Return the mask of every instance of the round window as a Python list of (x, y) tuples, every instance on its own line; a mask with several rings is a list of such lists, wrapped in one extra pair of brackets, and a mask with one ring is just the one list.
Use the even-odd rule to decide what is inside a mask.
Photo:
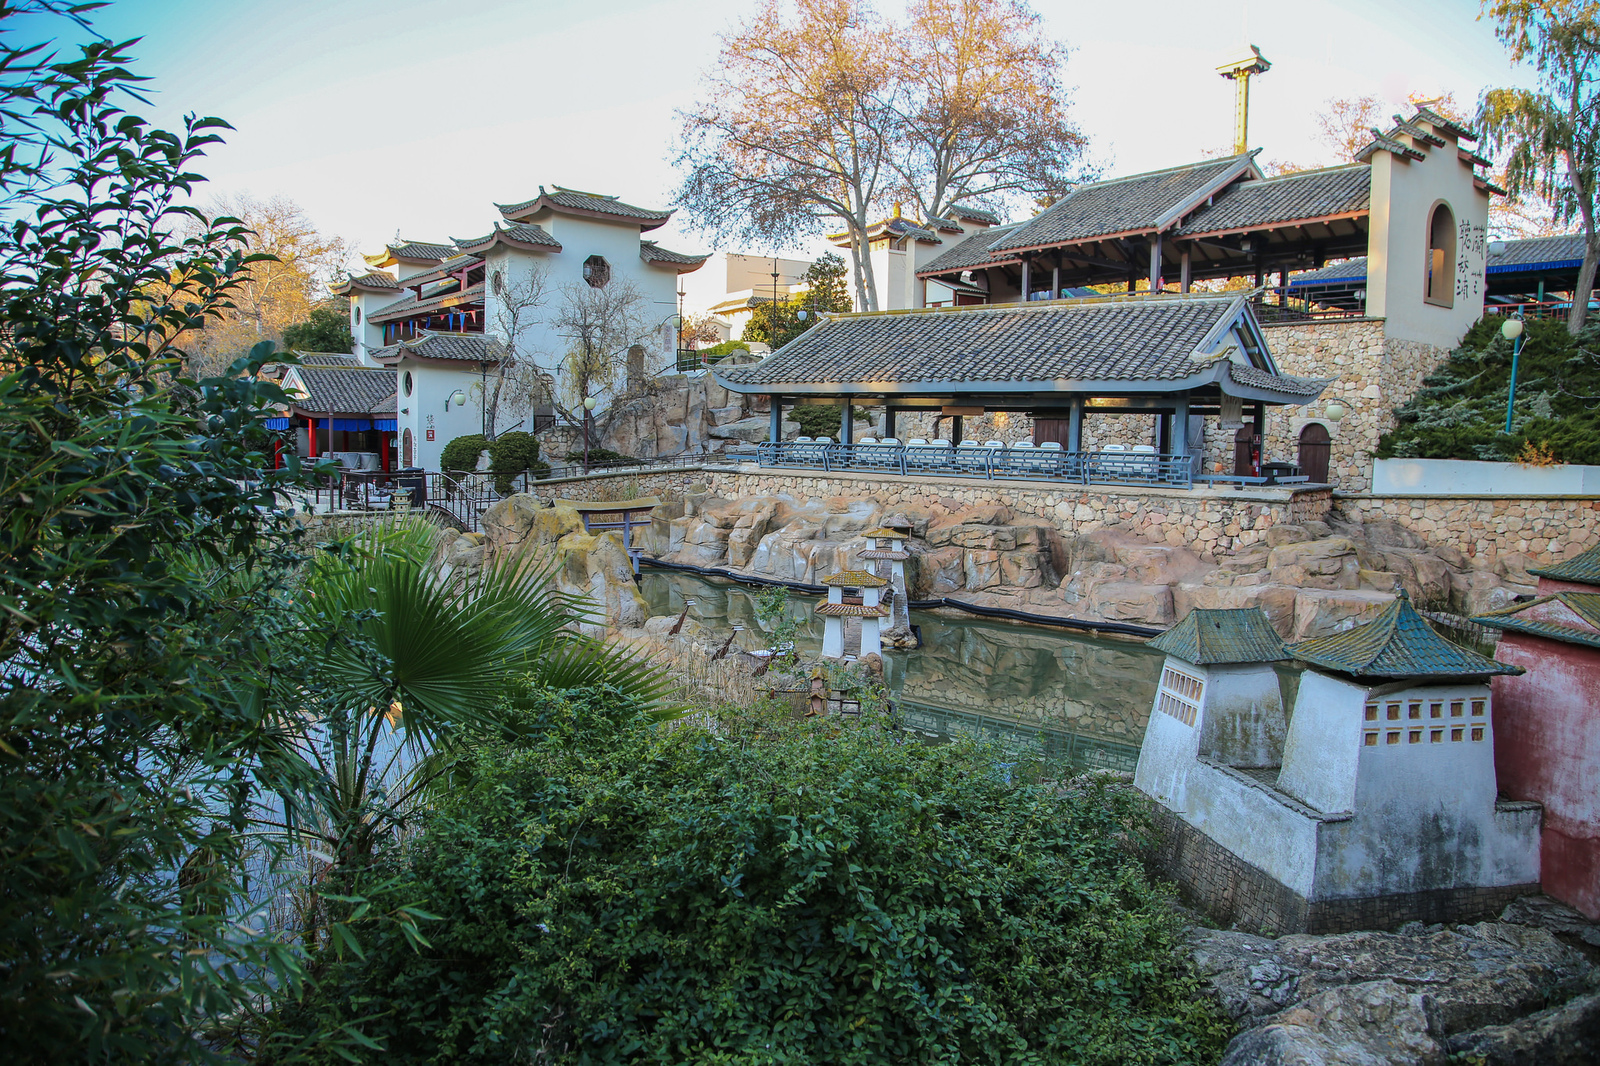
[(582, 268), (583, 279), (593, 288), (602, 288), (610, 281), (611, 269), (607, 260), (597, 254), (585, 259)]
[(353, 309), (353, 316), (354, 324), (358, 327), (361, 323), (362, 315), (360, 307), (358, 306)]
[(414, 381), (412, 373), (408, 369), (403, 376), (403, 389), (405, 397), (409, 397), (413, 394), (414, 388)]

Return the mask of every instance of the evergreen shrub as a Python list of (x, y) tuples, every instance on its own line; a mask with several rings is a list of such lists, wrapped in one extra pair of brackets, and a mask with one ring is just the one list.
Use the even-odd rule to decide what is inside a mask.
[[(839, 437), (841, 425), (841, 412), (839, 407), (805, 405), (795, 407), (785, 414), (785, 419), (800, 424), (799, 434), (813, 437), (826, 435), (835, 439)], [(862, 408), (852, 407), (853, 420), (857, 422), (868, 422), (870, 418)]]
[(1180, 959), (1174, 913), (1146, 879), (1135, 853), (1147, 827), (1140, 802), (1126, 787), (1088, 779), (1065, 789), (1028, 758), (970, 741), (934, 747), (883, 726), (881, 719), (796, 721), (763, 711), (723, 713), (716, 733), (694, 725), (649, 730), (633, 705), (605, 689), (539, 695), (511, 722), (505, 739), (481, 745), (398, 869), (393, 891), (439, 915), (419, 948), (385, 926), (363, 931), (362, 957), (324, 958), (316, 987), (284, 1021), (287, 1036), (346, 1027), (383, 1047), (383, 1062), (874, 1064), (895, 1062), (1145, 1064), (1214, 1062), (1229, 1031)]
[(490, 446), (487, 438), (481, 434), (472, 434), (455, 438), (448, 442), (441, 452), (440, 463), (442, 471), (457, 473), (477, 471), (481, 453)]
[(1513, 346), (1500, 335), (1501, 319), (1490, 317), (1474, 326), (1451, 356), (1428, 376), (1412, 400), (1396, 409), (1397, 427), (1381, 437), (1378, 458), (1421, 458), (1513, 461), (1530, 454), (1547, 455), (1562, 463), (1600, 464), (1600, 324), (1592, 324), (1574, 339), (1560, 320), (1528, 320), (1518, 358), (1517, 389), (1511, 433), (1504, 432)]

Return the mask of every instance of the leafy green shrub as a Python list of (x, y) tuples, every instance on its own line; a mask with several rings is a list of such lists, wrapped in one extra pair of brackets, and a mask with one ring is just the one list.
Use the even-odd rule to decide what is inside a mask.
[(489, 445), (488, 439), (481, 434), (472, 434), (455, 438), (448, 442), (442, 450), (440, 460), (441, 470), (449, 472), (471, 472), (477, 470), (481, 454)]
[(549, 477), (550, 465), (540, 459), (540, 444), (533, 434), (522, 431), (513, 431), (502, 434), (489, 443), (490, 461), (490, 470), (495, 476), (495, 490), (502, 495), (508, 495), (513, 489), (513, 478), (526, 472), (535, 479)]
[(716, 734), (691, 726), (664, 733), (643, 728), (632, 705), (603, 690), (535, 698), (502, 741), (485, 744), (413, 847), (396, 891), (439, 915), (420, 950), (383, 925), (364, 935), (364, 959), (327, 960), (317, 986), (285, 1020), (284, 1038), (345, 1025), (384, 1045), (383, 1062), (750, 1063), (1188, 1063), (1214, 1060), (1228, 1032), (1178, 959), (1172, 912), (1146, 881), (1129, 842), (1144, 830), (1138, 802), (1126, 789), (1093, 782), (1067, 792), (1019, 757), (967, 742), (934, 747), (868, 722), (725, 719)]
[(1600, 324), (1590, 326), (1576, 339), (1567, 332), (1564, 321), (1528, 320), (1518, 358), (1517, 391), (1511, 434), (1505, 433), (1506, 403), (1509, 390), (1512, 347), (1499, 333), (1501, 320), (1490, 317), (1471, 328), (1453, 354), (1427, 377), (1414, 398), (1396, 410), (1397, 427), (1382, 437), (1376, 454), (1381, 458), (1393, 457), (1514, 461), (1530, 447), (1566, 463), (1600, 464)]
[[(589, 464), (624, 463), (638, 462), (636, 458), (622, 453), (602, 448), (589, 448), (588, 453)], [(564, 460), (570, 464), (582, 464), (585, 459), (585, 453), (581, 449), (567, 452)]]
[(741, 340), (729, 340), (705, 348), (697, 349), (700, 355), (714, 362), (736, 351), (750, 352), (750, 348), (748, 342)]
[[(799, 434), (813, 437), (826, 435), (838, 440), (841, 427), (841, 409), (836, 406), (799, 405), (792, 408), (785, 416), (786, 420), (797, 422), (800, 426)], [(870, 417), (862, 407), (852, 407), (852, 415), (855, 422), (870, 422)]]

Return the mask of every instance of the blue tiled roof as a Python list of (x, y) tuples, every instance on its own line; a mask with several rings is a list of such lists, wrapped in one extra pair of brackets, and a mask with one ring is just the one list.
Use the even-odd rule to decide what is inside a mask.
[(1236, 609), (1194, 609), (1179, 622), (1149, 643), (1150, 647), (1197, 665), (1274, 662), (1293, 657), (1259, 607)]
[(1523, 673), (1522, 668), (1504, 664), (1457, 645), (1440, 636), (1412, 607), (1404, 591), (1372, 621), (1333, 635), (1300, 642), (1289, 647), (1294, 657), (1310, 664), (1365, 678), (1412, 678), (1437, 680)]

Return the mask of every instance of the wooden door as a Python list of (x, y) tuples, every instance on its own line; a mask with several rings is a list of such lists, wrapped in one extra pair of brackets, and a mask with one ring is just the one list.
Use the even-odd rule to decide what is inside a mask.
[(1237, 430), (1235, 436), (1235, 476), (1259, 476), (1259, 440), (1255, 435), (1253, 426), (1245, 425)]
[(1299, 436), (1298, 463), (1301, 473), (1307, 476), (1312, 483), (1327, 483), (1331, 448), (1330, 436), (1326, 427), (1319, 423), (1308, 423), (1302, 430)]
[(1048, 442), (1056, 442), (1061, 444), (1064, 449), (1068, 446), (1070, 431), (1070, 418), (1040, 418), (1036, 417), (1034, 421), (1034, 442), (1035, 446)]
[(413, 466), (413, 436), (412, 432), (409, 428), (404, 431), (402, 441), (402, 465), (409, 468)]

